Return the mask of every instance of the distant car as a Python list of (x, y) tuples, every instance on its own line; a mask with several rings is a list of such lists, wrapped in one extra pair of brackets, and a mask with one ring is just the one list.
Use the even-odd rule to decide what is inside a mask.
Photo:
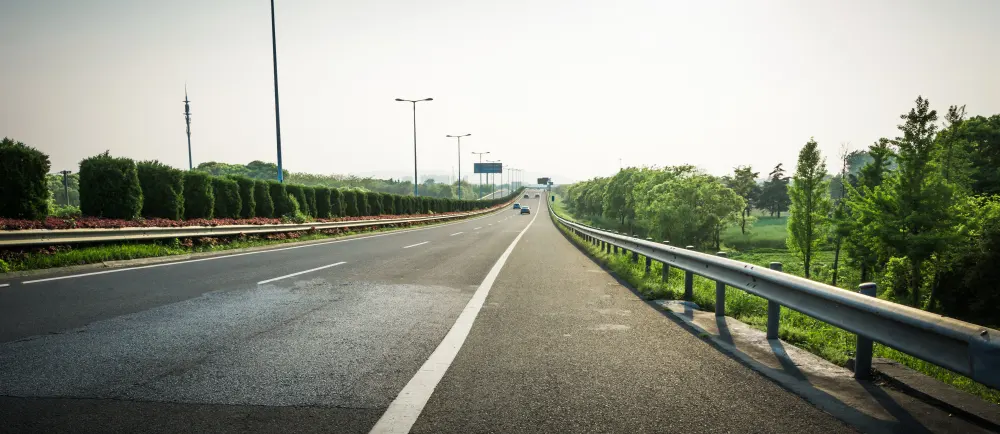
[[(530, 197), (528, 196), (530, 195), (526, 194), (522, 197), (525, 198), (526, 198), (526, 199)], [(536, 196), (537, 198), (537, 195)]]
[(528, 206), (525, 206), (520, 208), (520, 214), (530, 214), (530, 210)]
[(513, 205), (513, 209), (521, 209), (521, 205), (518, 203), (514, 203)]
[(535, 197), (536, 198), (540, 198), (540, 194), (535, 194), (534, 198)]

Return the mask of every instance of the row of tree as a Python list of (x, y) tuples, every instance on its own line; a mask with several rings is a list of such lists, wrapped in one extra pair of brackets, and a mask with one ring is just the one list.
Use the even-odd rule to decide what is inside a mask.
[[(501, 203), (509, 198), (490, 200), (462, 200), (422, 196), (418, 197), (348, 188), (341, 189), (322, 186), (310, 186), (257, 179), (242, 175), (213, 176), (206, 171), (182, 171), (155, 161), (136, 162), (127, 158), (113, 157), (108, 152), (82, 160), (78, 174), (66, 179), (65, 190), (53, 184), (63, 184), (62, 175), (47, 175), (50, 168), (48, 156), (30, 146), (5, 138), (0, 144), (0, 162), (3, 174), (0, 178), (0, 217), (40, 219), (48, 215), (51, 202), (56, 198), (68, 203), (78, 201), (82, 215), (95, 217), (133, 219), (140, 217), (173, 219), (218, 218), (288, 217), (298, 219), (435, 213), (481, 209)], [(68, 188), (71, 183), (74, 188), (71, 196)]]
[(737, 224), (744, 233), (752, 230), (751, 209), (760, 209), (776, 215), (788, 210), (787, 246), (802, 259), (806, 276), (810, 276), (817, 250), (834, 251), (832, 282), (836, 286), (842, 262), (859, 269), (862, 280), (871, 280), (875, 274), (882, 276), (883, 287), (895, 300), (985, 324), (1000, 324), (1000, 236), (1000, 115), (967, 117), (964, 107), (950, 106), (940, 127), (937, 113), (924, 98), (918, 97), (913, 108), (901, 116), (899, 137), (878, 139), (867, 149), (840, 153), (837, 174), (830, 175), (815, 140), (810, 140), (802, 147), (793, 176), (787, 178), (780, 164), (761, 182), (750, 166), (738, 166), (731, 175), (717, 177), (703, 173), (690, 166), (621, 169), (615, 176), (578, 183), (565, 189), (566, 201), (573, 213), (615, 219), (620, 228), (681, 244), (720, 247), (720, 230), (727, 224)]

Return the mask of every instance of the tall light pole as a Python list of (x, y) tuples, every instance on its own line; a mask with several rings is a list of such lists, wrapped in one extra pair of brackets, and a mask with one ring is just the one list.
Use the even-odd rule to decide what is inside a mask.
[(461, 138), (471, 136), (471, 132), (463, 135), (446, 135), (446, 137), (451, 138), (453, 137), (457, 139), (458, 149), (458, 199), (461, 200), (462, 191), (462, 187), (461, 168)]
[[(492, 181), (487, 181), (492, 183), (491, 184), (491, 196), (490, 194), (491, 199), (495, 199), (496, 190), (496, 186), (495, 181), (496, 178), (494, 173), (490, 173), (489, 176)], [(488, 163), (492, 163), (499, 162), (499, 160), (487, 160)]]
[(416, 121), (416, 102), (433, 101), (433, 98), (427, 98), (420, 100), (408, 100), (397, 98), (394, 101), (403, 102), (411, 102), (413, 109), (413, 129), (414, 151), (414, 197), (418, 196), (417, 166), (417, 144)]
[[(480, 173), (479, 180), (479, 184), (478, 188), (479, 192), (479, 199), (483, 198), (482, 192), (482, 188), (483, 180), (482, 173)], [(491, 152), (488, 151), (484, 152), (472, 152), (472, 154), (475, 154), (479, 156), (479, 161), (481, 165), (482, 162), (482, 155), (484, 154), (488, 154)]]
[(193, 164), (191, 144), (191, 133), (190, 126), (191, 116), (188, 96), (185, 83), (185, 95), (184, 106), (185, 110), (184, 115), (186, 123), (186, 128), (187, 140), (189, 155), (189, 170), (193, 170)]
[(277, 153), (277, 178), (279, 182), (283, 182), (282, 156), (281, 149), (280, 122), (279, 96), (278, 83), (278, 76), (276, 48), (275, 13), (274, 12), (274, 0), (271, 0), (271, 13), (272, 35), (273, 72), (274, 82), (275, 104), (276, 135)]

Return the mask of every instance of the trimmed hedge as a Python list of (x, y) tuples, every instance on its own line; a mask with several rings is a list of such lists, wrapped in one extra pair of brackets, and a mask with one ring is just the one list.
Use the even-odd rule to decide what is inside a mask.
[(203, 172), (189, 171), (184, 173), (183, 183), (184, 199), (184, 215), (186, 219), (201, 218), (212, 218), (214, 214), (215, 201), (212, 183), (212, 177), (208, 174)]
[(361, 216), (361, 208), (359, 205), (358, 195), (356, 191), (348, 189), (344, 190), (341, 189), (345, 203), (346, 216), (355, 217)]
[(131, 159), (111, 157), (108, 151), (99, 155), (82, 160), (80, 164), (80, 201), (82, 214), (88, 216), (123, 219), (130, 220), (139, 217), (143, 206), (143, 197), (135, 162)]
[(287, 190), (287, 186), (275, 180), (268, 180), (268, 190), (273, 203), (274, 210), (273, 213), (273, 217), (282, 217), (290, 214), (294, 214), (296, 210), (289, 199), (289, 193)]
[(308, 215), (310, 214), (308, 201), (305, 195), (304, 186), (300, 185), (292, 184), (286, 184), (285, 188), (288, 195), (295, 198), (298, 205), (298, 209), (304, 214)]
[(330, 209), (331, 217), (342, 217), (346, 216), (346, 205), (342, 190), (335, 188), (330, 188)]
[(362, 191), (355, 191), (355, 197), (356, 197), (359, 216), (371, 216), (371, 205), (368, 200), (368, 196), (366, 192)]
[(420, 205), (420, 214), (428, 214), (432, 211), (431, 198), (427, 197), (419, 197)]
[(301, 188), (305, 194), (306, 203), (308, 204), (308, 210), (307, 214), (314, 218), (318, 216), (317, 203), (316, 191), (314, 187), (305, 186)]
[(48, 156), (32, 147), (5, 137), (0, 143), (0, 217), (23, 219), (44, 219), (48, 213), (48, 202), (49, 194), (46, 177), (51, 166)]
[(367, 199), (369, 206), (370, 215), (374, 216), (378, 216), (384, 214), (381, 193), (371, 191), (366, 193)]
[(239, 195), (242, 204), (240, 214), (240, 218), (251, 218), (256, 217), (256, 204), (255, 191), (256, 181), (250, 177), (232, 175), (228, 177), (237, 182), (239, 189)]
[(217, 218), (239, 218), (242, 206), (242, 201), (239, 192), (239, 184), (234, 180), (222, 177), (213, 177), (212, 181), (214, 200), (214, 216)]
[(156, 161), (144, 161), (137, 164), (137, 174), (144, 199), (141, 215), (147, 218), (164, 218), (174, 220), (182, 220), (184, 216), (184, 172)]
[(332, 216), (331, 197), (331, 189), (327, 187), (319, 186), (314, 188), (314, 194), (316, 206), (316, 215), (313, 217), (322, 218), (329, 218)]
[(387, 193), (382, 193), (381, 196), (384, 214), (389, 215), (396, 215), (395, 208), (395, 195)]
[(256, 217), (272, 218), (274, 215), (274, 204), (271, 198), (269, 190), (269, 186), (267, 182), (260, 180), (254, 181), (254, 188), (253, 193)]
[(406, 214), (405, 197), (401, 195), (394, 195), (394, 206), (395, 214), (402, 215)]

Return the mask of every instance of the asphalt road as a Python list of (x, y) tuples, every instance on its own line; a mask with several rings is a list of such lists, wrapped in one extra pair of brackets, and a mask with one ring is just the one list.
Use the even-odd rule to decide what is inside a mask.
[[(438, 365), (443, 375), (412, 428), (414, 432), (678, 432), (843, 432), (849, 428), (709, 346), (638, 299), (575, 249), (544, 215), (544, 203), (535, 198), (523, 202), (542, 216), (522, 216), (511, 210), (473, 220), (374, 236), (92, 274), (58, 273), (12, 281), (0, 294), (0, 432), (369, 432), (435, 351), (486, 286), (489, 293), (452, 365)], [(507, 263), (491, 273), (502, 256)], [(522, 231), (518, 244), (504, 254)]]

